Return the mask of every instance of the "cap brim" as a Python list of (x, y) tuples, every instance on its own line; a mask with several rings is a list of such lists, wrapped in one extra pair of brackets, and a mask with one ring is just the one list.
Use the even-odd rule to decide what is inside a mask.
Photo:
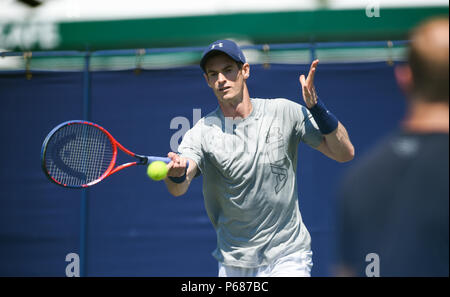
[(205, 72), (205, 65), (207, 61), (211, 55), (218, 52), (222, 53), (226, 55), (232, 59), (237, 62), (240, 62), (239, 59), (237, 59), (229, 54), (223, 50), (218, 49), (215, 49), (208, 51), (202, 58), (200, 62), (200, 66)]

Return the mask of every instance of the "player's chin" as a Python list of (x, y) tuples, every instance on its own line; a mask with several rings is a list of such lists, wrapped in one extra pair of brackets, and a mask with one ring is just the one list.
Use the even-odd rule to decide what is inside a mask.
[(224, 102), (225, 101), (233, 100), (235, 96), (230, 92), (228, 92), (224, 94), (222, 92), (221, 97)]
[(228, 100), (232, 98), (233, 97), (232, 94), (231, 90), (224, 91), (226, 92), (220, 90), (216, 90), (215, 93), (217, 98), (224, 100)]

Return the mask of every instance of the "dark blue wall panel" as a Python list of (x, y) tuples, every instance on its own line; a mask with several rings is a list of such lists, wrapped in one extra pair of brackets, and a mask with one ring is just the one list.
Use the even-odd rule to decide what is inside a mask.
[[(49, 182), (41, 171), (39, 155), (43, 139), (52, 128), (63, 121), (83, 118), (83, 73), (45, 72), (34, 73), (32, 80), (26, 80), (23, 72), (1, 72), (0, 76), (1, 154), (4, 159), (0, 168), (0, 276), (65, 276), (66, 254), (80, 252), (81, 191), (61, 188)], [(175, 198), (169, 195), (163, 182), (151, 182), (145, 174), (146, 167), (136, 167), (119, 172), (87, 191), (86, 276), (216, 276), (218, 265), (211, 255), (216, 243), (215, 233), (204, 210), (201, 177), (193, 182), (187, 195)], [(151, 155), (166, 155), (171, 149), (171, 139), (178, 130), (191, 127), (196, 117), (194, 109), (201, 109), (202, 117), (216, 107), (216, 99), (206, 84), (198, 67), (186, 67), (166, 70), (146, 70), (137, 75), (132, 71), (91, 72), (90, 119), (108, 129), (117, 140), (134, 152)], [(396, 127), (404, 113), (404, 100), (395, 83), (392, 67), (384, 63), (357, 63), (353, 64), (320, 64), (316, 77), (316, 85), (320, 97), (345, 125), (356, 148), (357, 159), (383, 136)], [(299, 202), (303, 218), (311, 234), (314, 257), (313, 276), (331, 276), (335, 247), (335, 193), (342, 174), (352, 163), (341, 164), (328, 159), (309, 147), (301, 145), (299, 149)], [(251, 67), (251, 76), (248, 83), (251, 96), (263, 98), (283, 97), (302, 103), (298, 75), (307, 72), (310, 65), (273, 65), (268, 69), (256, 65)], [(185, 126), (170, 126), (171, 120), (178, 118)], [(119, 162), (129, 160), (125, 154), (120, 154)]]

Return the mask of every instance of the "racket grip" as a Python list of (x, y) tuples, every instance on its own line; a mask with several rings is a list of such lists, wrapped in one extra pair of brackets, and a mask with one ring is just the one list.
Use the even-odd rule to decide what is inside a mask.
[[(149, 164), (155, 161), (162, 161), (168, 164), (169, 162), (170, 164), (171, 159), (167, 157), (160, 157), (150, 156), (145, 157), (147, 158), (147, 164)], [(189, 165), (189, 161), (188, 160), (186, 166), (188, 169)]]
[(166, 157), (159, 157), (151, 156), (147, 156), (147, 163), (149, 164), (155, 161), (162, 161), (166, 163), (168, 163), (172, 160), (170, 158)]

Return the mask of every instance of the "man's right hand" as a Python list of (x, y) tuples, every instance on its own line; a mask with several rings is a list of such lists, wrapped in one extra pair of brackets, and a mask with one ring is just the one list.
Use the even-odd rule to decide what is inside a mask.
[[(180, 183), (176, 183), (167, 178), (165, 180), (166, 185), (170, 193), (175, 196), (180, 196), (184, 194), (188, 190), (190, 183), (195, 176), (197, 171), (197, 164), (193, 160), (181, 157), (177, 154), (173, 152), (169, 152), (168, 157), (172, 160), (167, 164), (168, 172), (168, 176), (173, 177), (180, 177), (186, 174), (186, 178), (184, 182)], [(187, 164), (189, 164), (189, 168), (187, 168)]]
[(170, 161), (167, 166), (168, 170), (168, 176), (176, 177), (180, 177), (184, 175), (186, 173), (187, 167), (187, 159), (181, 157), (177, 154), (173, 152), (169, 152), (167, 156), (171, 159), (171, 163)]

